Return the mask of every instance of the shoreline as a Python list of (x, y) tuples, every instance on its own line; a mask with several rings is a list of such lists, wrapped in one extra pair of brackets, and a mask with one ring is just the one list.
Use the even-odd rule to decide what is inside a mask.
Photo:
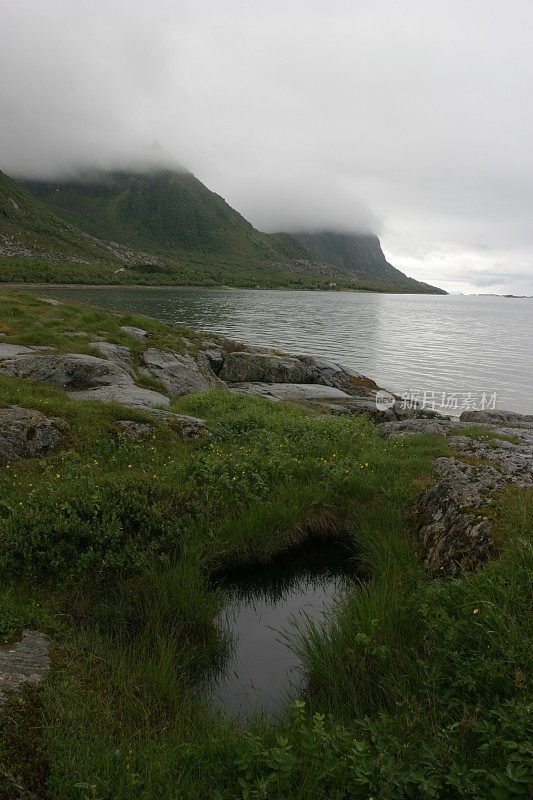
[(226, 291), (230, 290), (243, 291), (281, 291), (338, 294), (347, 293), (379, 295), (410, 296), (425, 295), (446, 297), (450, 294), (411, 292), (395, 292), (349, 288), (335, 289), (300, 287), (281, 286), (277, 287), (214, 285), (183, 285), (131, 284), (122, 284), (40, 283), (0, 282), (0, 287), (12, 288), (16, 289), (33, 288), (39, 289), (44, 288), (74, 289), (78, 288), (95, 289), (128, 289), (151, 290), (221, 290)]

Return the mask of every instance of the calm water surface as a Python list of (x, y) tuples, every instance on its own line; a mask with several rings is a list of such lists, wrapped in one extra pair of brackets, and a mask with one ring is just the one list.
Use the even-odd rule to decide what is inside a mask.
[(280, 556), (270, 565), (245, 569), (220, 581), (229, 601), (217, 620), (219, 627), (228, 634), (229, 646), (226, 658), (204, 689), (209, 707), (222, 710), (247, 721), (257, 713), (275, 715), (285, 707), (288, 700), (305, 687), (306, 675), (301, 660), (292, 649), (311, 621), (319, 627), (327, 623), (327, 615), (355, 580), (356, 565), (350, 552), (340, 543), (309, 543), (302, 550)]
[(249, 344), (275, 347), (289, 352), (323, 356), (337, 361), (376, 380), (379, 384), (399, 394), (408, 391), (444, 393), (470, 392), (474, 395), (497, 392), (497, 407), (529, 413), (533, 413), (533, 299), (511, 299), (499, 297), (411, 295), (312, 292), (277, 290), (110, 288), (87, 288), (43, 289), (43, 294), (77, 299), (103, 306), (145, 314), (166, 322), (186, 325), (199, 330), (212, 331)]

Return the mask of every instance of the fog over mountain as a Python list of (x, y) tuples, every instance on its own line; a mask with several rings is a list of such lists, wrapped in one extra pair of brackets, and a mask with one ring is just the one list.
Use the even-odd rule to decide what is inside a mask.
[(533, 294), (533, 110), (531, 101), (533, 5), (527, 0), (425, 0), (380, 0), (273, 0), (269, 3), (203, 0), (2, 0), (0, 7), (0, 169), (10, 174), (40, 178), (73, 174), (79, 168), (153, 164), (184, 165), (264, 231), (329, 229), (378, 233), (390, 261), (414, 277), (453, 290)]

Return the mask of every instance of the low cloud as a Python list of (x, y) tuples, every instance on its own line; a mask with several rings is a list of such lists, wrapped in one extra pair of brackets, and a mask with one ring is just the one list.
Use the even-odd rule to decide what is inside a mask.
[(533, 59), (530, 42), (533, 8), (529, 0), (407, 1), (274, 0), (266, 5), (235, 0), (105, 0), (2, 0), (0, 7), (0, 168), (11, 174), (48, 177), (71, 174), (80, 168), (163, 162), (184, 165), (263, 230), (324, 228), (378, 232), (392, 263), (424, 280), (456, 282), (473, 290), (497, 276), (506, 290), (533, 284), (533, 161), (531, 157)]

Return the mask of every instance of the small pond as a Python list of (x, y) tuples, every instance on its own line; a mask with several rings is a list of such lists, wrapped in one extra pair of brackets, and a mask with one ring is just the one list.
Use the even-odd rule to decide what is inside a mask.
[(217, 620), (218, 626), (229, 635), (227, 656), (208, 684), (206, 694), (209, 707), (225, 711), (230, 716), (248, 720), (257, 714), (274, 716), (285, 708), (289, 700), (305, 689), (306, 677), (302, 662), (291, 647), (310, 620), (318, 625), (327, 624), (327, 615), (357, 577), (357, 566), (352, 552), (344, 543), (310, 541), (301, 549), (283, 554), (267, 565), (247, 567), (220, 578), (218, 582), (227, 594), (228, 602)]

